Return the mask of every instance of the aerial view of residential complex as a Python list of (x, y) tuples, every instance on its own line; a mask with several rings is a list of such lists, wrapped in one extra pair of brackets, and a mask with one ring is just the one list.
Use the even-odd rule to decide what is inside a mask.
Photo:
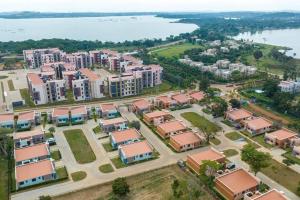
[(218, 1), (212, 0), (176, 0), (172, 1), (129, 0), (105, 2), (101, 0), (79, 1), (63, 0), (27, 0), (26, 4), (18, 0), (2, 0), (0, 4), (0, 200), (193, 200), (300, 200), (300, 2), (293, 0), (282, 1), (270, 0), (261, 1), (255, 0), (238, 2), (231, 0)]

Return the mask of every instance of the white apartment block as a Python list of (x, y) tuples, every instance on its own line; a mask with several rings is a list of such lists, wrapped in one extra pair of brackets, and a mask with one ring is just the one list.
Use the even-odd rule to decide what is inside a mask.
[(89, 68), (91, 65), (91, 60), (90, 56), (88, 52), (77, 52), (75, 53), (69, 54), (68, 53), (66, 57), (68, 62), (73, 64), (78, 69), (85, 68)]
[(57, 48), (50, 48), (46, 49), (42, 49), (26, 50), (23, 51), (24, 60), (27, 64), (29, 68), (39, 68), (44, 64), (57, 62), (61, 62), (65, 60), (65, 53)]
[(280, 88), (282, 92), (295, 93), (296, 93), (300, 92), (300, 82), (292, 81), (281, 81), (279, 85)]
[(64, 80), (48, 80), (46, 83), (46, 84), (47, 91), (48, 101), (52, 103), (55, 102), (62, 101), (66, 100), (66, 85)]
[(89, 81), (89, 86), (90, 94), (91, 98), (103, 98), (104, 96), (104, 81), (99, 77), (92, 71), (88, 69), (81, 69), (79, 70), (80, 76), (87, 78)]

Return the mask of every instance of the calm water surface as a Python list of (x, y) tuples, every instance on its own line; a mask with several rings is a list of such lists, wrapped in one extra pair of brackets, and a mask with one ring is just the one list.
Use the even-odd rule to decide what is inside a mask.
[(237, 36), (236, 39), (247, 39), (251, 40), (255, 42), (269, 44), (288, 47), (292, 48), (293, 50), (287, 52), (286, 54), (290, 56), (294, 56), (294, 52), (296, 54), (295, 58), (300, 58), (300, 29), (283, 29), (281, 30), (270, 30), (266, 31), (258, 32), (254, 34), (248, 33), (244, 33)]
[(106, 41), (121, 42), (127, 40), (136, 40), (148, 38), (150, 39), (157, 38), (161, 38), (163, 39), (171, 35), (178, 35), (181, 33), (190, 32), (196, 29), (198, 27), (192, 24), (174, 23), (175, 19), (168, 19), (151, 16), (119, 17), (118, 17), (72, 18), (57, 18), (35, 19), (0, 19), (0, 41), (21, 41), (29, 39), (39, 40), (39, 39), (62, 38), (81, 40), (93, 40)]

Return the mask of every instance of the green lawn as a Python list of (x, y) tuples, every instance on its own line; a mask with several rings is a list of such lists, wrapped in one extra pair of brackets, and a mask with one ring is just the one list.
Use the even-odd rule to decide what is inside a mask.
[(59, 180), (60, 179), (61, 180), (68, 179), (68, 173), (66, 169), (66, 167), (58, 167), (60, 168), (56, 168), (56, 172)]
[(12, 80), (11, 79), (7, 81), (8, 86), (10, 91), (15, 91), (15, 88)]
[(175, 46), (164, 47), (160, 49), (154, 50), (150, 53), (152, 53), (158, 56), (165, 57), (169, 57), (167, 58), (174, 57), (178, 57), (182, 54), (187, 50), (195, 48), (199, 48), (203, 47), (199, 45), (194, 45), (190, 43), (182, 43), (184, 44), (173, 45)]
[(182, 113), (181, 116), (192, 123), (192, 125), (200, 129), (201, 130), (205, 130), (209, 133), (217, 132), (221, 130), (221, 127), (211, 122), (204, 117), (197, 114), (198, 113), (190, 112), (185, 112), (187, 113)]
[(220, 145), (221, 143), (221, 141), (220, 140), (216, 138), (211, 138), (213, 139), (209, 139), (211, 140), (209, 141), (215, 145)]
[(84, 134), (81, 129), (74, 129), (72, 130), (68, 130), (64, 131), (64, 134), (67, 140), (72, 151), (74, 156), (78, 163), (83, 164), (92, 162), (96, 160), (96, 157), (87, 140)]
[(300, 159), (294, 156), (293, 156), (291, 151), (288, 151), (285, 153), (281, 155), (288, 159), (293, 161), (297, 164), (300, 165)]
[(223, 152), (226, 157), (230, 157), (233, 156), (238, 155), (238, 151), (237, 151), (234, 149), (226, 149), (228, 150), (224, 150)]
[(103, 143), (102, 145), (106, 151), (106, 152), (110, 152), (114, 151), (114, 150), (109, 142), (107, 143)]
[(96, 134), (100, 133), (101, 131), (101, 130), (100, 126), (95, 126), (97, 127), (93, 128), (93, 132)]
[(157, 86), (151, 88), (147, 88), (143, 89), (142, 93), (143, 95), (148, 94), (158, 94), (170, 91), (171, 90), (175, 90), (178, 88), (174, 88), (169, 82), (165, 81), (163, 83)]
[(226, 133), (225, 136), (229, 139), (233, 141), (235, 141), (243, 137), (242, 136), (242, 135), (237, 132), (229, 132), (231, 133)]
[(56, 161), (61, 160), (61, 154), (59, 150), (54, 150), (56, 151), (52, 151), (51, 154), (51, 158), (52, 158)]
[(284, 187), (296, 194), (297, 194), (297, 188), (300, 182), (300, 174), (296, 172), (282, 164), (272, 159), (271, 161), (271, 165), (267, 168), (262, 169), (262, 173), (269, 177)]
[(251, 143), (256, 146), (257, 146), (258, 149), (258, 145), (255, 145), (257, 144), (251, 142), (249, 139), (251, 139), (256, 142), (262, 146), (266, 148), (272, 148), (273, 146), (267, 143), (265, 143), (264, 138), (264, 134), (255, 136), (252, 136), (249, 132), (245, 130), (246, 131), (242, 131), (240, 132), (248, 138), (245, 139), (249, 142), (247, 143)]
[(35, 106), (28, 92), (28, 89), (24, 88), (26, 89), (20, 89), (20, 93), (22, 98), (25, 100), (25, 104), (31, 107), (34, 107)]
[(103, 164), (105, 165), (101, 165), (99, 168), (99, 171), (103, 173), (110, 173), (114, 171), (114, 170), (111, 164)]
[(8, 161), (2, 157), (0, 155), (0, 199), (7, 200), (9, 199), (8, 194), (8, 165)]
[(86, 178), (87, 175), (86, 172), (82, 171), (77, 171), (79, 172), (75, 172), (71, 174), (72, 180), (76, 182), (77, 181), (84, 180), (82, 179)]
[(52, 133), (48, 132), (46, 132), (45, 135), (46, 139), (53, 138), (54, 136)]
[(123, 163), (121, 159), (118, 157), (111, 159), (112, 162), (117, 169), (127, 167), (127, 165)]

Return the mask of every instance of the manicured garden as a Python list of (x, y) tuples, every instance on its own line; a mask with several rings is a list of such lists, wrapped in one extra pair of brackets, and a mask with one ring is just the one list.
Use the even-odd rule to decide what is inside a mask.
[(234, 149), (226, 149), (228, 150), (224, 150), (223, 152), (226, 157), (231, 157), (237, 155), (238, 155), (238, 151)]
[(56, 151), (52, 151), (51, 154), (51, 158), (52, 158), (56, 161), (61, 160), (61, 154), (59, 150), (54, 150)]
[(102, 145), (106, 152), (110, 152), (114, 151), (114, 150), (109, 142), (107, 143), (103, 143)]
[(11, 79), (7, 81), (8, 86), (10, 91), (15, 91), (15, 88), (12, 80)]
[(231, 133), (226, 133), (225, 136), (229, 139), (233, 141), (239, 140), (239, 139), (243, 138), (243, 136), (237, 132), (229, 132)]
[(204, 130), (209, 133), (215, 133), (221, 130), (221, 127), (220, 127), (214, 123), (211, 122), (204, 117), (199, 115), (199, 114), (192, 112), (187, 112), (182, 114), (181, 115), (181, 116), (192, 123), (192, 125), (200, 129), (200, 130)]
[(72, 151), (74, 156), (76, 160), (79, 164), (83, 164), (92, 162), (96, 160), (96, 157), (88, 142), (88, 141), (81, 129), (74, 129), (72, 130), (68, 130), (64, 131), (64, 134)]
[(99, 171), (103, 173), (110, 173), (114, 171), (114, 170), (111, 164), (103, 164), (105, 165), (101, 165), (99, 168)]
[(111, 159), (112, 162), (117, 169), (127, 167), (127, 165), (123, 163), (121, 159), (119, 158), (121, 157), (118, 157)]
[(77, 171), (79, 172), (75, 172), (71, 174), (72, 180), (76, 182), (77, 181), (84, 180), (82, 179), (86, 178), (87, 175), (86, 172), (82, 171)]

